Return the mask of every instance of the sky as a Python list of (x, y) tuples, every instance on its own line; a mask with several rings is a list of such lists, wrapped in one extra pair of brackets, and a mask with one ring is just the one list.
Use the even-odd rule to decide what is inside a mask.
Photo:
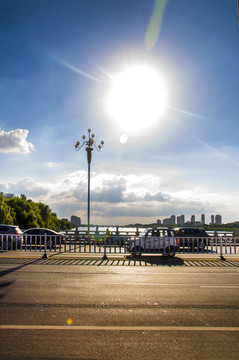
[(79, 140), (82, 146), (82, 135), (88, 136), (88, 128), (94, 135), (95, 144), (105, 143), (100, 151), (93, 149), (91, 168), (91, 198), (90, 219), (93, 224), (124, 225), (139, 223), (146, 224), (175, 215), (185, 214), (186, 221), (194, 214), (198, 221), (204, 213), (206, 217), (206, 223), (210, 223), (211, 215), (221, 214), (223, 223), (239, 221), (239, 34), (237, 0), (55, 0), (0, 0), (0, 191), (5, 193), (24, 194), (30, 199), (46, 203), (60, 218), (68, 218), (72, 215), (80, 216), (83, 223), (87, 224), (87, 193), (88, 169), (85, 144), (78, 152), (74, 145)]

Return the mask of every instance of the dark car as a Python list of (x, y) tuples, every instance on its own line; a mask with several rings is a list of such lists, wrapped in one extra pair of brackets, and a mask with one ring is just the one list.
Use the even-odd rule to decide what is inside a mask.
[(14, 249), (20, 248), (22, 241), (22, 232), (17, 225), (9, 225), (3, 224), (1, 225), (0, 226), (0, 248), (1, 250)]
[(205, 230), (201, 228), (185, 227), (180, 227), (182, 228), (175, 229), (175, 235), (178, 239), (179, 247), (188, 248), (194, 249), (194, 248), (198, 249), (202, 251), (208, 244), (208, 239), (207, 239), (209, 236)]
[(57, 246), (63, 245), (62, 244), (64, 240), (64, 235), (61, 234), (53, 230), (45, 228), (30, 228), (32, 229), (25, 230), (23, 233), (23, 242), (25, 245), (36, 246), (36, 245), (44, 247), (46, 245), (47, 248), (54, 248)]

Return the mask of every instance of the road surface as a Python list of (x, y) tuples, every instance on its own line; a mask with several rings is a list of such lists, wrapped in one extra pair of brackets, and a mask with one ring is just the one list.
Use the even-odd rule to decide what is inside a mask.
[(9, 259), (0, 257), (0, 320), (0, 358), (9, 360), (22, 359), (86, 359), (90, 360), (145, 359), (171, 359), (238, 360), (239, 355), (239, 261), (223, 262), (219, 260), (209, 261), (184, 261), (180, 259), (163, 260), (153, 259), (143, 262), (130, 262), (119, 260), (104, 261), (98, 260), (90, 260), (58, 259), (53, 261), (47, 260), (16, 258)]

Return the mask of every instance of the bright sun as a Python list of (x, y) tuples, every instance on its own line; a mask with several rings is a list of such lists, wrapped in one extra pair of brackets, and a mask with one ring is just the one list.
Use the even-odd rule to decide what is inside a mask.
[(125, 132), (130, 132), (144, 129), (156, 123), (159, 118), (163, 113), (165, 105), (165, 90), (161, 79), (157, 73), (152, 69), (147, 67), (139, 66), (126, 69), (123, 73), (113, 78), (113, 84), (107, 100), (107, 109), (111, 115), (121, 126)]

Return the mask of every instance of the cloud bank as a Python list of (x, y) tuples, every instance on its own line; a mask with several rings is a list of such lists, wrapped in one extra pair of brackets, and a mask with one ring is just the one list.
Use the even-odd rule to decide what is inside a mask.
[[(166, 168), (160, 168), (151, 174), (140, 174), (141, 169), (134, 169), (135, 174), (124, 174), (123, 172), (116, 174), (113, 169), (111, 173), (104, 171), (100, 173), (92, 173), (91, 192), (91, 222), (95, 224), (121, 225), (139, 223), (146, 224), (173, 215), (178, 215), (185, 214), (189, 221), (191, 215), (194, 214), (200, 219), (200, 214), (205, 213), (208, 221), (210, 220), (210, 214), (225, 213), (231, 209), (230, 193), (225, 195), (220, 194), (220, 199), (217, 191), (214, 189), (210, 191), (193, 183), (194, 182), (185, 184), (185, 180), (177, 170), (168, 169), (168, 175)], [(59, 217), (66, 217), (69, 219), (71, 215), (77, 215), (81, 217), (82, 223), (86, 223), (87, 215), (87, 171), (76, 171), (58, 175), (54, 182), (50, 181), (44, 183), (29, 177), (10, 182), (1, 182), (0, 187), (1, 191), (8, 192), (12, 192), (18, 195), (23, 194), (35, 201), (41, 201), (49, 205), (52, 210), (57, 213)], [(165, 178), (171, 178), (171, 181), (165, 181)], [(223, 202), (223, 209), (220, 207)], [(162, 177), (162, 170), (164, 174)]]
[(16, 129), (8, 132), (6, 132), (2, 130), (0, 130), (0, 152), (3, 153), (9, 153), (26, 154), (30, 153), (33, 149), (35, 147), (31, 143), (27, 141), (28, 130), (22, 129)]

